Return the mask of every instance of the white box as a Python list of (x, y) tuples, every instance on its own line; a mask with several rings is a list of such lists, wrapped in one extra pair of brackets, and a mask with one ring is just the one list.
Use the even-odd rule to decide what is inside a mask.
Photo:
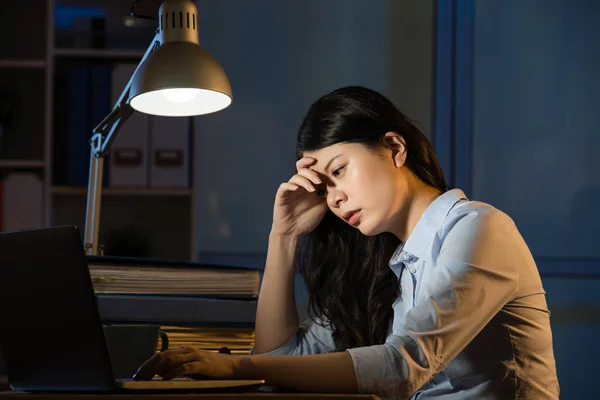
[(8, 175), (1, 183), (3, 185), (2, 192), (2, 210), (2, 231), (7, 232), (26, 229), (37, 229), (43, 227), (43, 186), (41, 178), (35, 173), (19, 173), (15, 172)]
[(190, 154), (190, 117), (163, 117), (153, 116), (150, 118), (151, 144), (151, 155), (150, 186), (160, 188), (185, 188), (189, 187)]

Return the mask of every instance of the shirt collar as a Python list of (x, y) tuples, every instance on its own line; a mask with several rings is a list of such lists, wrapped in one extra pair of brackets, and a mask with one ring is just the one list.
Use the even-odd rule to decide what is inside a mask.
[(396, 264), (400, 261), (404, 260), (406, 256), (402, 257), (404, 253), (420, 258), (424, 258), (432, 244), (436, 232), (452, 208), (461, 200), (468, 200), (462, 190), (458, 189), (452, 189), (442, 194), (434, 200), (426, 210), (418, 222), (413, 231), (405, 243), (401, 243), (394, 253), (390, 261), (390, 265)]

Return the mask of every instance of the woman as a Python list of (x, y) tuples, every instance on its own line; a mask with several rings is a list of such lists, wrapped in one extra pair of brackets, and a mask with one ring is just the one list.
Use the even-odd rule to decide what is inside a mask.
[[(534, 260), (510, 217), (487, 204), (468, 200), (459, 189), (447, 191), (442, 171), (427, 139), (390, 101), (374, 91), (360, 87), (344, 87), (324, 96), (310, 107), (298, 133), (297, 173), (277, 190), (265, 272), (258, 304), (254, 356), (232, 356), (182, 348), (154, 356), (140, 370), (135, 379), (149, 379), (157, 373), (167, 380), (177, 376), (198, 374), (221, 378), (262, 378), (272, 385), (316, 392), (352, 392), (373, 393), (392, 398), (447, 399), (557, 399), (559, 393), (545, 293)], [(300, 326), (294, 302), (293, 283), (296, 257), (309, 288), (311, 319)]]

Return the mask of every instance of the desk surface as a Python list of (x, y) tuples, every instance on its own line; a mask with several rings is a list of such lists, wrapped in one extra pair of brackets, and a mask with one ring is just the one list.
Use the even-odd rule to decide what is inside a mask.
[(60, 399), (75, 400), (133, 400), (142, 398), (145, 399), (168, 400), (192, 400), (196, 399), (235, 400), (245, 399), (262, 400), (289, 400), (293, 399), (312, 400), (379, 400), (379, 396), (371, 395), (347, 394), (293, 393), (261, 393), (257, 392), (218, 394), (196, 393), (173, 393), (151, 394), (118, 393), (106, 394), (67, 394), (63, 393), (49, 394), (39, 394), (16, 391), (5, 391), (0, 393), (0, 399), (13, 400), (56, 400)]

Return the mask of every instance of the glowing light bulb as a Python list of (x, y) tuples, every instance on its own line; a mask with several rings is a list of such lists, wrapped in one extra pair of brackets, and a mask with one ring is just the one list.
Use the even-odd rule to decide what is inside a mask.
[(199, 90), (191, 88), (182, 88), (178, 89), (163, 89), (162, 92), (165, 98), (171, 102), (174, 103), (180, 104), (188, 102), (194, 99), (198, 94)]

